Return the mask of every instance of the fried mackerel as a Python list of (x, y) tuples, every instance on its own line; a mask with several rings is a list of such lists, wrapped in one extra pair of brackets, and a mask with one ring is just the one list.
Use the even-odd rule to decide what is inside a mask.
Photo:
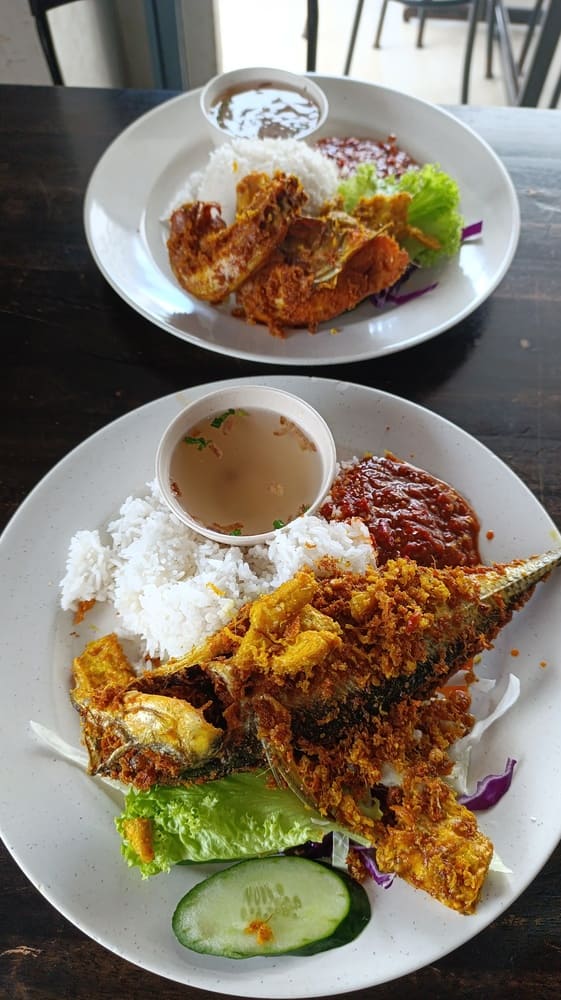
[[(536, 583), (561, 561), (560, 551), (503, 565), (433, 569), (402, 558), (388, 561), (382, 570), (359, 577), (347, 573), (319, 578), (304, 570), (272, 593), (244, 607), (230, 623), (187, 656), (136, 676), (114, 636), (96, 641), (75, 661), (73, 699), (79, 711), (92, 771), (147, 789), (156, 783), (174, 785), (209, 780), (235, 770), (252, 769), (267, 764), (304, 799), (377, 847), (378, 863), (462, 913), (474, 910), (492, 854), (492, 843), (478, 831), (473, 814), (459, 804), (444, 779), (451, 768), (448, 747), (472, 728), (468, 694), (454, 689), (443, 697), (447, 679), (486, 647), (531, 594)], [(400, 775), (400, 787), (389, 788), (383, 778), (388, 767)], [(381, 812), (372, 809), (373, 795), (381, 805)]]

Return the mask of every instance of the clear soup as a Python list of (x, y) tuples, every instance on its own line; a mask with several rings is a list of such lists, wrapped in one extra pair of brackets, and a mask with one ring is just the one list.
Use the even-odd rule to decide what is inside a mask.
[(300, 428), (286, 417), (265, 409), (249, 408), (228, 410), (212, 414), (189, 429), (176, 446), (172, 455), (170, 467), (171, 490), (185, 511), (207, 528), (228, 535), (250, 535), (264, 533), (283, 526), (302, 514), (313, 502), (322, 480), (322, 461), (315, 445)]

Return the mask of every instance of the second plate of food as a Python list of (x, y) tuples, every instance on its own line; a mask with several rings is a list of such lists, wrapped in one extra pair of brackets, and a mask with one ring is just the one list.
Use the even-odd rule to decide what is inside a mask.
[[(550, 794), (559, 776), (561, 713), (558, 624), (561, 608), (559, 569), (537, 588), (527, 607), (517, 613), (484, 656), (485, 676), (501, 680), (515, 674), (521, 683), (519, 700), (488, 730), (471, 755), (472, 778), (501, 772), (508, 757), (518, 761), (511, 787), (495, 806), (480, 813), (477, 822), (510, 872), (489, 872), (475, 913), (466, 917), (397, 878), (387, 891), (371, 879), (365, 884), (372, 900), (372, 917), (361, 936), (344, 948), (309, 957), (283, 956), (242, 961), (196, 954), (181, 947), (172, 933), (171, 918), (180, 898), (210, 871), (184, 864), (146, 880), (122, 858), (114, 819), (123, 809), (123, 793), (93, 778), (62, 756), (59, 747), (39, 742), (30, 723), (39, 723), (75, 749), (81, 748), (79, 719), (70, 699), (70, 664), (90, 640), (115, 627), (114, 610), (101, 600), (79, 623), (60, 607), (60, 588), (71, 539), (86, 528), (99, 550), (110, 541), (105, 529), (110, 520), (121, 545), (147, 562), (147, 591), (156, 599), (183, 549), (178, 547), (179, 524), (169, 533), (145, 483), (154, 476), (154, 454), (164, 429), (186, 405), (215, 388), (249, 385), (248, 379), (191, 388), (151, 403), (107, 426), (66, 457), (33, 491), (3, 534), (0, 547), (3, 565), (18, 567), (3, 605), (0, 629), (5, 703), (9, 705), (0, 734), (0, 747), (11, 764), (0, 773), (1, 835), (26, 876), (53, 905), (87, 935), (126, 960), (178, 983), (231, 996), (299, 998), (348, 993), (376, 986), (434, 962), (481, 931), (507, 909), (541, 869), (561, 835), (561, 819), (556, 798)], [(559, 546), (559, 534), (545, 510), (512, 471), (479, 442), (432, 412), (380, 391), (344, 382), (298, 376), (267, 376), (266, 382), (300, 397), (318, 410), (333, 430), (339, 459), (390, 451), (448, 482), (465, 497), (481, 521), (481, 556), (485, 563), (515, 559)], [(181, 624), (181, 641), (187, 649), (195, 640), (186, 634), (186, 623), (197, 626), (198, 604), (191, 599)], [(236, 560), (226, 548), (225, 583), (252, 579), (245, 570), (235, 578)], [(169, 597), (156, 605), (158, 630), (173, 622)], [(161, 525), (149, 538), (149, 553), (137, 544), (141, 522)], [(136, 571), (121, 594), (134, 611)], [(120, 514), (127, 510), (127, 531)]]
[[(319, 325), (315, 334), (305, 328), (285, 329), (285, 336), (273, 336), (262, 323), (250, 323), (233, 314), (233, 299), (214, 305), (185, 291), (173, 275), (166, 245), (170, 212), (182, 203), (194, 173), (206, 169), (212, 149), (199, 107), (199, 93), (194, 90), (164, 103), (134, 122), (109, 147), (92, 173), (85, 200), (85, 228), (91, 252), (105, 278), (130, 306), (167, 332), (203, 348), (239, 358), (282, 365), (310, 365), (354, 362), (395, 352), (437, 336), (469, 315), (492, 293), (507, 272), (517, 246), (520, 224), (518, 203), (512, 182), (501, 160), (479, 136), (447, 111), (403, 93), (359, 81), (317, 76), (329, 100), (329, 117), (319, 136), (387, 138), (390, 133), (417, 164), (436, 163), (460, 186), (460, 211), (467, 226), (483, 221), (482, 234), (463, 243), (459, 254), (412, 277), (402, 291), (437, 284), (431, 292), (405, 302), (378, 307), (368, 298), (355, 308)], [(290, 173), (291, 163), (282, 166)]]

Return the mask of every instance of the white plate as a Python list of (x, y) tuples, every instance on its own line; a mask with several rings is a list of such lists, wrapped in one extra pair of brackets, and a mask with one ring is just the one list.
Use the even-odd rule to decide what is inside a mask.
[[(486, 736), (476, 768), (481, 774), (502, 768), (509, 754), (519, 761), (511, 790), (494, 809), (480, 815), (480, 824), (514, 874), (489, 876), (476, 916), (460, 916), (398, 880), (388, 892), (372, 886), (373, 917), (365, 932), (351, 945), (314, 957), (235, 961), (195, 955), (177, 945), (169, 924), (175, 904), (198, 876), (187, 866), (145, 882), (122, 861), (112, 818), (121, 810), (102, 785), (39, 744), (28, 728), (31, 718), (54, 729), (69, 742), (78, 744), (78, 720), (67, 698), (72, 651), (93, 636), (87, 616), (76, 638), (70, 616), (57, 612), (58, 582), (62, 578), (69, 539), (75, 529), (103, 525), (128, 494), (141, 490), (153, 474), (154, 453), (162, 430), (185, 403), (209, 387), (200, 386), (144, 406), (103, 429), (71, 453), (35, 489), (16, 514), (0, 542), (0, 554), (6, 581), (0, 620), (3, 716), (0, 731), (0, 757), (7, 763), (0, 775), (0, 811), (3, 840), (27, 876), (50, 902), (85, 933), (133, 963), (178, 982), (235, 996), (292, 998), (344, 993), (390, 980), (435, 961), (476, 934), (502, 912), (538, 873), (561, 835), (561, 814), (551, 789), (559, 786), (561, 759), (561, 691), (560, 654), (561, 578), (558, 572), (538, 588), (530, 603), (501, 634), (485, 661), (496, 674), (516, 670), (523, 688), (519, 703)], [(559, 545), (559, 534), (538, 501), (503, 463), (473, 438), (427, 410), (376, 390), (323, 378), (269, 377), (265, 380), (302, 396), (319, 409), (335, 433), (340, 456), (388, 448), (451, 482), (467, 496), (481, 517), (483, 557), (487, 560), (520, 557)]]
[(94, 170), (85, 199), (85, 225), (88, 242), (96, 263), (113, 288), (138, 312), (165, 330), (200, 347), (231, 356), (278, 364), (318, 365), (357, 361), (398, 351), (435, 336), (465, 318), (491, 294), (508, 269), (517, 246), (520, 224), (518, 203), (510, 177), (492, 149), (469, 128), (444, 110), (409, 95), (363, 82), (319, 76), (330, 102), (330, 116), (321, 134), (387, 136), (391, 131), (418, 162), (436, 162), (460, 183), (462, 212), (468, 224), (484, 219), (484, 236), (463, 246), (457, 259), (416, 276), (417, 284), (439, 281), (436, 291), (402, 306), (378, 311), (368, 302), (333, 322), (323, 324), (314, 336), (305, 330), (290, 331), (285, 340), (271, 336), (265, 327), (249, 325), (231, 316), (231, 305), (215, 307), (195, 299), (182, 290), (171, 273), (165, 243), (167, 232), (161, 221), (176, 203), (187, 176), (206, 163), (210, 147), (203, 128), (198, 105), (198, 92), (189, 92), (159, 106), (133, 123), (112, 143)]

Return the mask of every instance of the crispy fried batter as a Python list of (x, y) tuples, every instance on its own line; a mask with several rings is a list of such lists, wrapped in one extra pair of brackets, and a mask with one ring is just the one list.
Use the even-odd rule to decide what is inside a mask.
[(417, 227), (410, 225), (408, 221), (408, 209), (413, 196), (407, 192), (399, 192), (393, 195), (378, 194), (368, 198), (361, 198), (353, 210), (353, 215), (364, 225), (376, 231), (382, 227), (402, 245), (407, 239), (412, 237), (424, 246), (436, 250), (440, 249), (441, 245), (437, 238), (425, 233)]
[(71, 697), (76, 705), (86, 705), (94, 695), (98, 695), (100, 691), (108, 687), (122, 688), (135, 678), (135, 673), (116, 635), (111, 633), (88, 644), (80, 656), (75, 658), (73, 664), (74, 686), (71, 691)]
[(376, 848), (377, 861), (382, 870), (394, 872), (416, 887), (422, 889), (452, 908), (466, 914), (474, 912), (493, 853), (493, 844), (478, 829), (474, 813), (458, 803), (451, 789), (438, 778), (407, 775), (404, 781), (400, 803), (392, 807), (396, 823), (388, 826), (385, 841)]
[(123, 837), (127, 841), (143, 863), (149, 863), (154, 860), (154, 852), (152, 823), (150, 819), (141, 817), (137, 817), (123, 820)]
[(96, 605), (96, 598), (91, 598), (93, 599), (79, 601), (73, 619), (75, 625), (80, 624), (84, 619), (89, 610), (90, 610)]

